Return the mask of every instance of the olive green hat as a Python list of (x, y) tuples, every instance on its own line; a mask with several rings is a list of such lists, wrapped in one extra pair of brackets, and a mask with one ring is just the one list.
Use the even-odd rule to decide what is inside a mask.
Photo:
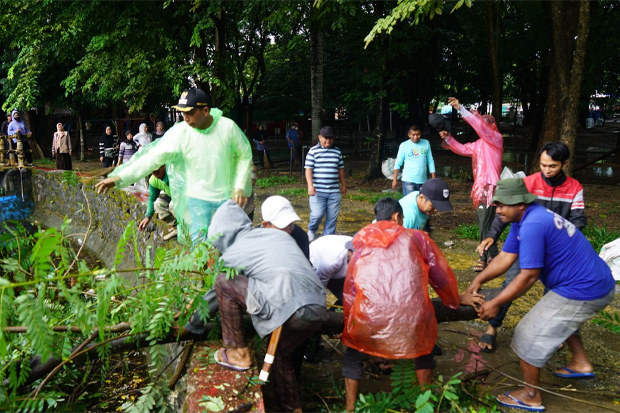
[(533, 202), (537, 199), (536, 195), (532, 194), (528, 191), (522, 178), (513, 178), (509, 179), (504, 179), (498, 181), (494, 196), (492, 202), (497, 202), (506, 205), (515, 205), (520, 203), (529, 204)]

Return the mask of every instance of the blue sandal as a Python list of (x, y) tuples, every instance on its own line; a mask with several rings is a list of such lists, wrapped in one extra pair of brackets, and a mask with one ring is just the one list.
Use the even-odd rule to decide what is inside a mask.
[(560, 370), (564, 370), (568, 372), (569, 374), (554, 372), (552, 374), (557, 377), (564, 378), (591, 378), (595, 377), (595, 374), (591, 372), (585, 373), (577, 372), (565, 366), (561, 368), (560, 369)]
[(497, 402), (501, 405), (506, 407), (523, 410), (537, 412), (541, 412), (545, 411), (545, 407), (541, 405), (537, 406), (533, 406), (522, 401), (509, 394), (511, 392), (507, 392), (503, 395), (511, 399), (511, 402), (504, 402), (500, 400), (500, 399), (496, 397)]

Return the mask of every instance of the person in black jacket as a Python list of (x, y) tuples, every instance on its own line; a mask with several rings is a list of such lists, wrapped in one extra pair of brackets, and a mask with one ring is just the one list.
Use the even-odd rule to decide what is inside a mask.
[(110, 126), (106, 126), (104, 134), (100, 137), (99, 144), (100, 161), (102, 162), (103, 168), (107, 168), (113, 165), (116, 157), (115, 152), (115, 144), (117, 137), (112, 134), (112, 129)]
[(270, 156), (269, 149), (266, 142), (267, 140), (267, 134), (264, 130), (262, 124), (259, 124), (256, 132), (252, 140), (256, 143), (256, 148), (258, 152), (259, 163), (262, 170), (265, 166), (265, 156), (271, 166), (273, 163)]
[[(2, 123), (1, 130), (1, 134), (5, 136), (8, 135), (8, 126), (12, 120), (10, 112), (6, 115), (7, 119), (6, 121)], [(8, 141), (5, 141), (5, 140), (4, 136), (1, 141), (0, 149), (8, 149)]]

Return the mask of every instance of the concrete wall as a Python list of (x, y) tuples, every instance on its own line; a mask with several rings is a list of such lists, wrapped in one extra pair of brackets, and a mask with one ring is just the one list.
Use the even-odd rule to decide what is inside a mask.
[[(108, 266), (112, 266), (118, 242), (129, 222), (133, 220), (137, 226), (144, 216), (147, 207), (134, 195), (120, 190), (112, 190), (105, 194), (98, 195), (94, 189), (94, 182), (85, 184), (79, 183), (72, 185), (63, 181), (63, 171), (47, 171), (33, 169), (32, 178), (34, 209), (31, 219), (37, 221), (45, 226), (59, 228), (65, 217), (72, 220), (70, 233), (79, 233), (78, 239), (83, 240), (86, 229), (90, 227), (90, 234), (86, 241), (86, 246), (90, 249)], [(156, 248), (165, 244), (172, 247), (177, 240), (164, 241), (161, 236), (166, 224), (154, 218), (145, 231), (138, 234), (138, 249), (142, 259), (144, 259), (146, 250), (151, 245), (153, 255)], [(133, 246), (130, 244), (126, 250), (125, 257), (118, 268), (132, 268), (136, 266)]]
[[(96, 194), (93, 183), (71, 185), (63, 181), (63, 171), (32, 170), (32, 186), (34, 202), (34, 211), (30, 218), (47, 227), (60, 227), (65, 217), (72, 219), (70, 233), (83, 233), (90, 226), (91, 231), (85, 245), (96, 254), (108, 267), (112, 266), (118, 241), (122, 235), (128, 222), (134, 220), (137, 224), (144, 216), (146, 208), (135, 195), (119, 190), (113, 190), (103, 195)], [(245, 392), (244, 397), (252, 402), (252, 412), (264, 412), (264, 406), (260, 389), (246, 386), (246, 375), (212, 364), (205, 363), (204, 359), (223, 344), (217, 342), (198, 342), (182, 376), (169, 396), (169, 400), (176, 412), (199, 413), (205, 410), (200, 404), (204, 395), (208, 395), (221, 398), (226, 404), (226, 411), (235, 409), (244, 401), (234, 396), (232, 389), (241, 393)], [(169, 247), (176, 246), (176, 240), (165, 241), (160, 237), (166, 225), (155, 218), (144, 233), (139, 233), (138, 250), (144, 259), (146, 249), (151, 246), (154, 252), (157, 247), (165, 245)], [(171, 343), (165, 345), (167, 356), (159, 366), (160, 370), (168, 366), (164, 374), (164, 381), (171, 377), (179, 362), (178, 355), (188, 343)], [(129, 245), (126, 251), (124, 260), (117, 268), (132, 268), (136, 267), (133, 246)], [(214, 388), (225, 382), (227, 387)], [(259, 371), (253, 370), (249, 375), (256, 375)], [(79, 235), (78, 239), (83, 239), (83, 235)]]

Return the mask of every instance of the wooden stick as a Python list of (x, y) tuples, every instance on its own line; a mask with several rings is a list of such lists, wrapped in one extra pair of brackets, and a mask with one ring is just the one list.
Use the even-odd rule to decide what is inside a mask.
[(259, 376), (259, 380), (266, 382), (268, 379), (270, 370), (272, 365), (274, 361), (275, 355), (280, 338), (282, 330), (282, 326), (280, 326), (272, 332), (268, 347), (267, 352), (264, 359), (264, 363)]
[(263, 152), (264, 160), (264, 168), (267, 169), (271, 169), (272, 167), (272, 165), (267, 156), (266, 150), (264, 148)]

